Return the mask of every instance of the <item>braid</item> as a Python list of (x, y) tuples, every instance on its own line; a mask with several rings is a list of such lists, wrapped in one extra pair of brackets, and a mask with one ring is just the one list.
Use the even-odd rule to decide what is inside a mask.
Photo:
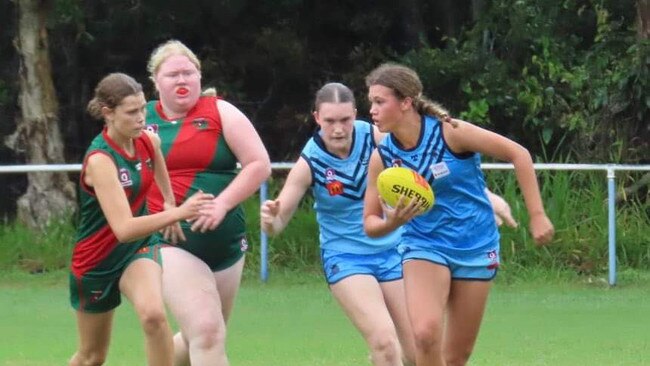
[(450, 123), (455, 129), (458, 125), (458, 122), (452, 119), (448, 111), (440, 104), (432, 101), (425, 97), (421, 95), (413, 99), (413, 103), (414, 107), (419, 114), (424, 115), (429, 115), (433, 116), (437, 118), (443, 122)]

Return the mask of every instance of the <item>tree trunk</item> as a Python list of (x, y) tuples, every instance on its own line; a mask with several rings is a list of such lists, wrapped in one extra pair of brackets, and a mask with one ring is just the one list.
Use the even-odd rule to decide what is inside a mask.
[(650, 0), (637, 0), (637, 25), (638, 35), (640, 39), (650, 39)]
[(472, 21), (477, 22), (482, 14), (483, 14), (486, 8), (486, 4), (485, 0), (472, 0), (471, 5)]
[[(16, 131), (5, 141), (12, 150), (25, 155), (26, 162), (30, 164), (51, 164), (64, 162), (64, 147), (58, 124), (58, 103), (51, 75), (51, 65), (49, 57), (46, 21), (50, 0), (17, 0), (18, 8), (18, 34), (14, 44), (20, 57), (19, 76), (20, 86), (19, 101), (22, 116), (18, 118)], [(27, 192), (17, 200), (17, 219), (33, 228), (43, 228), (54, 218), (61, 217), (67, 213), (71, 213), (76, 209), (75, 187), (66, 173), (37, 172), (28, 174), (28, 185)]]
[(439, 2), (439, 9), (441, 10), (441, 14), (443, 14), (442, 21), (442, 27), (444, 32), (444, 36), (449, 37), (455, 38), (458, 36), (458, 32), (460, 28), (459, 21), (457, 18), (455, 10), (459, 5), (456, 1), (452, 0), (443, 0)]
[[(471, 0), (471, 6), (472, 20), (475, 24), (479, 20), (482, 14), (486, 11), (487, 5), (485, 0)], [(482, 51), (487, 52), (492, 52), (492, 42), (490, 38), (490, 34), (488, 29), (484, 29), (482, 33)]]
[(425, 40), (426, 38), (422, 16), (420, 11), (421, 5), (419, 0), (403, 0), (398, 2), (397, 2), (400, 14), (400, 22), (403, 32), (402, 42), (400, 42), (398, 51), (403, 52), (421, 48), (426, 45)]

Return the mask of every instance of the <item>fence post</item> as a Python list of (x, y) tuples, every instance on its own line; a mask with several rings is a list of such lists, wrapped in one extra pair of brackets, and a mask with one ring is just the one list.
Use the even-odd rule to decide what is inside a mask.
[(608, 190), (608, 237), (609, 259), (609, 285), (612, 286), (616, 285), (616, 203), (615, 198), (616, 194), (615, 187), (615, 172), (614, 168), (610, 166), (607, 170)]
[[(266, 233), (260, 228), (260, 262), (261, 266), (260, 269), (260, 277), (263, 282), (266, 282), (268, 279), (268, 242)], [(267, 200), (268, 190), (268, 186), (267, 181), (262, 183), (260, 190), (260, 207)]]

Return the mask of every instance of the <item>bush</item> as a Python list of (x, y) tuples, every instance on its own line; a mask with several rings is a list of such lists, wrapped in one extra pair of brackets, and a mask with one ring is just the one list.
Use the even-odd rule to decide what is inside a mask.
[[(555, 226), (556, 236), (551, 245), (540, 249), (535, 246), (529, 233), (527, 213), (513, 173), (509, 171), (487, 171), (486, 176), (489, 187), (495, 192), (503, 195), (512, 207), (513, 214), (520, 224), (518, 229), (502, 228), (501, 248), (503, 268), (509, 275), (516, 277), (521, 270), (539, 268), (557, 272), (570, 270), (580, 274), (594, 275), (606, 273), (608, 262), (608, 237), (607, 186), (604, 172), (574, 171), (544, 171), (539, 174), (541, 187), (547, 213)], [(48, 227), (44, 234), (35, 233), (15, 223), (6, 223), (0, 227), (0, 270), (17, 269), (35, 273), (68, 267), (74, 239), (75, 229), (71, 220), (61, 220)], [(318, 239), (318, 228), (312, 207), (313, 199), (306, 197), (284, 232), (268, 240), (269, 250), (268, 255), (270, 271), (281, 270), (305, 270), (320, 273), (320, 253)], [(650, 224), (650, 203), (639, 200), (624, 201), (617, 208), (617, 252), (619, 265), (625, 268), (642, 269), (650, 267), (650, 242), (646, 232)], [(248, 226), (249, 252), (246, 265), (248, 269), (257, 271), (260, 267), (259, 195), (255, 195), (244, 203)], [(274, 198), (283, 179), (275, 179), (270, 182), (269, 197)], [(618, 183), (625, 179), (634, 179), (636, 174), (630, 174), (625, 178), (619, 178)]]

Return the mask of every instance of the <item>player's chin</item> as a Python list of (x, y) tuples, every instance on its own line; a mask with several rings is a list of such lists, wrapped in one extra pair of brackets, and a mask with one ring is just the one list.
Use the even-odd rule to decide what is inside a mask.
[(377, 127), (380, 132), (385, 133), (389, 132), (389, 130), (384, 126), (386, 125), (379, 124), (376, 122), (375, 121), (375, 126)]

